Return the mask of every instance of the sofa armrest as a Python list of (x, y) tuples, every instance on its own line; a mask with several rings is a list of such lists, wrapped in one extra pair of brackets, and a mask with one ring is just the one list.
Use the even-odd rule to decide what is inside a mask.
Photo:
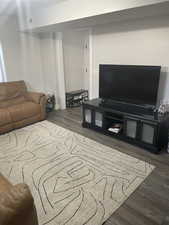
[(41, 104), (46, 103), (46, 98), (45, 94), (36, 92), (27, 92), (27, 98), (31, 101), (36, 102), (34, 103)]
[(0, 172), (0, 193), (3, 192), (5, 192), (11, 189), (12, 185)]
[(20, 224), (25, 221), (22, 221), (23, 219), (26, 220), (27, 216), (30, 212), (31, 213), (34, 207), (34, 201), (31, 193), (28, 186), (25, 184), (17, 184), (19, 185), (12, 186), (8, 191), (0, 193), (0, 224), (4, 225), (15, 224)]
[(27, 94), (27, 98), (28, 100), (33, 102), (39, 104), (41, 109), (41, 120), (44, 120), (46, 117), (46, 105), (47, 99), (45, 95), (46, 94), (33, 92), (28, 92)]

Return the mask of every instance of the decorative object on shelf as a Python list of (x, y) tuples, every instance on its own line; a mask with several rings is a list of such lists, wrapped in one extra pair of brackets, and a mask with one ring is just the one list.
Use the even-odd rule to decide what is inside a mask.
[(122, 124), (118, 123), (113, 123), (108, 129), (108, 131), (112, 132), (116, 134), (120, 133), (120, 132), (122, 129)]
[(53, 95), (49, 94), (47, 96), (47, 100), (46, 111), (49, 112), (53, 111), (55, 107), (55, 96), (52, 94)]
[(75, 107), (79, 106), (84, 102), (88, 100), (88, 90), (80, 89), (82, 90), (71, 91), (73, 92), (67, 92), (66, 95), (66, 107)]
[(158, 112), (160, 114), (162, 114), (169, 113), (169, 102), (167, 101), (162, 101), (159, 107)]

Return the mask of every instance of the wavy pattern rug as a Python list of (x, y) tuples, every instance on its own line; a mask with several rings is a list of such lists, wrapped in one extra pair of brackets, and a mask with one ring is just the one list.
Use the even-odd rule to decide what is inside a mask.
[(13, 183), (25, 182), (30, 186), (38, 212), (39, 224), (44, 225), (101, 225), (136, 189), (153, 170), (154, 166), (127, 155), (123, 154), (118, 151), (100, 144), (71, 131), (67, 130), (47, 121), (43, 121), (27, 127), (11, 132), (8, 134), (0, 136), (0, 171), (6, 175)]

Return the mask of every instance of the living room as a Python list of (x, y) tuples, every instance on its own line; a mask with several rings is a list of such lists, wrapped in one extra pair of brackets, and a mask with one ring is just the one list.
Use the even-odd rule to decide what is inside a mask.
[[(168, 146), (169, 120), (168, 114), (169, 84), (168, 74), (169, 62), (169, 1), (160, 0), (140, 1), (123, 0), (115, 1), (109, 0), (105, 2), (96, 0), (81, 2), (74, 0), (2, 0), (0, 7), (0, 180), (0, 224), (4, 225), (21, 224), (39, 224), (104, 225), (114, 224), (121, 225), (143, 224), (148, 225), (169, 225), (169, 198), (168, 173), (169, 169)], [(67, 104), (67, 95), (71, 96), (71, 103)], [(87, 94), (87, 102), (82, 94), (85, 90)], [(118, 83), (123, 78), (127, 80), (123, 83)]]

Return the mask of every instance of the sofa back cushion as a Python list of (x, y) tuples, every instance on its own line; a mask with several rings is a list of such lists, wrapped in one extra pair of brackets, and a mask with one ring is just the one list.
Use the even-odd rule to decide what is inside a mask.
[(13, 99), (18, 97), (23, 96), (26, 94), (27, 90), (26, 86), (24, 81), (18, 81), (14, 82), (10, 82), (0, 83), (0, 101), (8, 100)]
[(26, 100), (24, 96), (21, 96), (11, 99), (0, 101), (0, 108), (5, 108), (16, 105), (24, 103)]

